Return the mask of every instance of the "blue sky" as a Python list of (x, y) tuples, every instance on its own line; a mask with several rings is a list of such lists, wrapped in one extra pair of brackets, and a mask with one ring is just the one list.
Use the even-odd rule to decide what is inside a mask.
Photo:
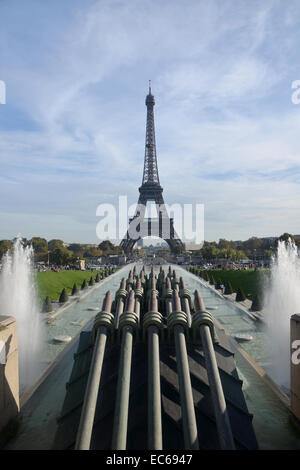
[(300, 1), (192, 0), (50, 0), (0, 0), (0, 79), (5, 81), (7, 90), (6, 105), (0, 105), (0, 238), (12, 238), (18, 233), (29, 238), (35, 235), (72, 241), (96, 243), (96, 209), (99, 203), (116, 202), (117, 196), (127, 194), (131, 204), (137, 202), (143, 168), (146, 109), (144, 102), (149, 78), (156, 100), (155, 113), (157, 151), (160, 177), (166, 203), (203, 203), (205, 207), (205, 239), (246, 239), (251, 236), (273, 236), (285, 232), (300, 233), (300, 152), (299, 148), (300, 106), (292, 103), (292, 81), (299, 79)]

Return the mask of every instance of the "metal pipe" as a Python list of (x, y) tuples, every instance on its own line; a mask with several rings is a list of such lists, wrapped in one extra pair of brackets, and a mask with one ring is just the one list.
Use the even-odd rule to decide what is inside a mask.
[[(117, 299), (117, 305), (115, 317), (115, 326), (116, 330), (118, 328), (120, 315), (123, 313), (124, 309), (124, 296), (119, 296)], [(126, 289), (126, 281), (123, 277), (120, 283), (120, 290), (125, 291)]]
[[(167, 297), (165, 301), (166, 311), (166, 315), (168, 316), (172, 311), (172, 298), (168, 297)], [(170, 277), (168, 277), (166, 278), (166, 282), (165, 289), (166, 291), (171, 290), (171, 284)]]
[[(80, 421), (76, 437), (75, 450), (89, 450), (95, 414), (103, 363), (104, 355), (106, 346), (108, 331), (106, 326), (100, 326), (97, 331), (89, 375), (84, 398)], [(110, 313), (112, 302), (112, 295), (110, 291), (108, 291), (104, 299), (102, 311)]]
[[(181, 302), (183, 311), (187, 314), (188, 324), (189, 328), (190, 326), (191, 328), (192, 318), (190, 311), (190, 304), (189, 300), (187, 296), (183, 296), (182, 298), (181, 296)], [(180, 281), (179, 286), (182, 291), (185, 289), (185, 285), (184, 281), (182, 277), (180, 277)]]
[[(148, 333), (148, 448), (152, 450), (162, 450), (162, 428), (161, 405), (160, 369), (159, 340), (159, 331), (158, 327), (153, 325), (148, 327), (147, 335)], [(150, 300), (150, 312), (158, 312), (158, 305), (156, 293), (152, 292)]]
[[(125, 325), (122, 330), (122, 336), (120, 358), (118, 377), (117, 388), (116, 402), (113, 429), (112, 450), (126, 450), (129, 402), (130, 385), (131, 371), (132, 353), (133, 339), (133, 327), (129, 325)], [(135, 291), (131, 290), (127, 304), (127, 312), (133, 312), (135, 303), (134, 292)]]
[[(206, 368), (211, 391), (211, 395), (218, 433), (221, 450), (234, 450), (235, 446), (231, 427), (221, 381), (212, 339), (209, 326), (203, 323), (200, 327), (200, 332), (203, 349), (205, 357)], [(195, 311), (205, 311), (203, 299), (200, 296), (198, 291), (195, 291)]]
[[(183, 326), (178, 324), (174, 326), (174, 332), (176, 355), (178, 372), (179, 384), (180, 399), (182, 411), (182, 416), (185, 448), (191, 450), (199, 450), (198, 433), (196, 419), (192, 389), (189, 368), (187, 353), (185, 335)], [(173, 290), (173, 298), (172, 307), (174, 312), (180, 312), (181, 308), (180, 300), (177, 290)]]
[[(136, 295), (135, 298), (134, 312), (135, 312), (138, 318), (139, 324), (140, 322), (141, 302), (141, 297), (140, 295)], [(139, 290), (142, 289), (141, 280), (139, 279), (137, 279), (136, 286), (135, 285), (135, 290)]]

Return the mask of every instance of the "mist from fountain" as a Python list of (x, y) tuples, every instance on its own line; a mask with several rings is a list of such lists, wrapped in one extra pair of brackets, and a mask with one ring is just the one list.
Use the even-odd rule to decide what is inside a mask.
[(40, 360), (44, 338), (43, 324), (40, 315), (37, 298), (35, 280), (33, 268), (33, 248), (28, 246), (24, 247), (19, 237), (14, 244), (12, 252), (8, 251), (4, 256), (2, 260), (3, 267), (0, 276), (0, 314), (15, 317), (17, 325), (18, 348), (19, 356), (19, 370), (20, 392), (25, 391), (38, 377), (42, 369)]
[(300, 313), (300, 259), (298, 254), (296, 245), (289, 238), (288, 242), (282, 241), (278, 242), (277, 254), (272, 258), (270, 276), (268, 284), (265, 288), (264, 313), (272, 346), (272, 361), (273, 363), (271, 375), (278, 385), (286, 389), (290, 390), (290, 316), (296, 313)]

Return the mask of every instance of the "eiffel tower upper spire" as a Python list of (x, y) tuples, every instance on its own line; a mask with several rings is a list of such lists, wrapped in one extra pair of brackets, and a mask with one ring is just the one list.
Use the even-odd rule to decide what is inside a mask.
[(149, 92), (146, 98), (145, 103), (147, 107), (146, 139), (145, 144), (145, 150), (144, 167), (142, 185), (148, 183), (160, 185), (159, 180), (157, 161), (156, 150), (155, 134), (154, 117), (154, 108), (155, 102), (154, 97), (151, 92), (151, 82), (149, 79)]

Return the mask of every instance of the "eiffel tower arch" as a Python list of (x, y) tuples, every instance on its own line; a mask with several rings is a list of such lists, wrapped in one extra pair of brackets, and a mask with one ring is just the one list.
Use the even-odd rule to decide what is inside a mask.
[[(127, 255), (131, 253), (136, 242), (141, 238), (148, 236), (157, 236), (166, 241), (173, 253), (176, 253), (185, 249), (184, 245), (176, 233), (173, 218), (170, 218), (166, 209), (162, 193), (164, 188), (160, 185), (157, 161), (155, 136), (154, 111), (155, 100), (151, 92), (151, 87), (149, 84), (149, 91), (145, 102), (147, 109), (145, 152), (143, 176), (142, 184), (139, 188), (139, 196), (138, 203), (135, 214), (129, 221), (129, 226), (127, 232), (120, 245)], [(158, 215), (157, 219), (149, 218), (145, 218), (146, 206), (148, 201), (154, 202), (156, 206)]]

